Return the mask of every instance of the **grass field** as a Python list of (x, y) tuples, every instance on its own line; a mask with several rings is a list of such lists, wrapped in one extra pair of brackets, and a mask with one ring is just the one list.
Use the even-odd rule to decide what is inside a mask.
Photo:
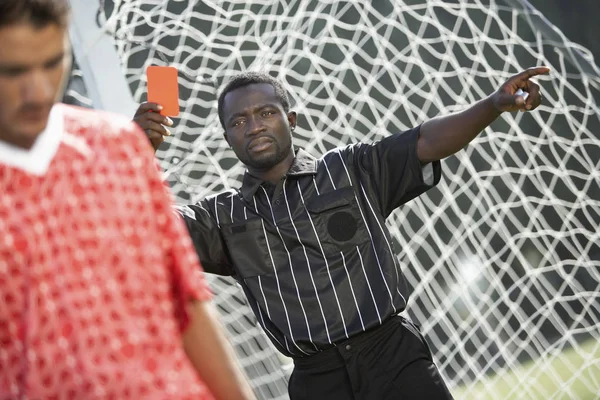
[(458, 387), (453, 390), (453, 394), (456, 399), (490, 399), (563, 400), (591, 400), (600, 399), (600, 342), (593, 340), (588, 340), (576, 349), (569, 349), (555, 356), (547, 357), (543, 362), (533, 361), (523, 364), (518, 370), (496, 375), (468, 387)]

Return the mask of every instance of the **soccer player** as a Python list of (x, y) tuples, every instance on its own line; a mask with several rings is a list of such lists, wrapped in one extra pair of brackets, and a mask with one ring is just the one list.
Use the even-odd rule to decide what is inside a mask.
[(172, 210), (168, 189), (163, 184), (145, 137), (136, 125), (119, 117), (57, 104), (70, 69), (71, 53), (67, 36), (68, 0), (1, 0), (0, 5), (0, 399), (89, 399), (93, 398), (138, 399), (253, 399), (253, 393), (235, 362), (209, 301), (211, 296), (184, 224)]
[[(433, 187), (441, 177), (440, 160), (462, 149), (503, 112), (534, 110), (541, 102), (540, 87), (529, 78), (550, 72), (545, 66), (526, 70), (508, 79), (496, 92), (459, 113), (432, 119), (408, 131), (394, 134), (374, 143), (358, 143), (333, 150), (318, 158), (292, 146), (292, 136), (297, 120), (282, 84), (267, 74), (243, 73), (226, 85), (218, 100), (218, 112), (226, 140), (247, 170), (240, 188), (221, 193), (183, 209), (182, 213), (206, 272), (235, 277), (240, 283), (259, 322), (276, 347), (284, 354), (293, 358), (295, 367), (289, 382), (291, 400), (376, 399), (447, 399), (451, 396), (436, 367), (425, 339), (411, 321), (398, 315), (406, 307), (408, 295), (406, 282), (390, 244), (391, 236), (384, 222), (393, 210)], [(157, 104), (145, 103), (140, 106), (134, 119), (146, 132), (155, 149), (167, 133), (165, 126), (172, 122), (150, 111), (158, 111)], [(529, 93), (528, 97), (519, 95), (519, 88)]]

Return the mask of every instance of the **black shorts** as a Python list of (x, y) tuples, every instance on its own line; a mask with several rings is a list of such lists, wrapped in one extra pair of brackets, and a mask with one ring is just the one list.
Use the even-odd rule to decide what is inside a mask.
[(379, 327), (367, 332), (360, 334), (333, 347), (311, 356), (294, 360), (295, 367), (289, 382), (289, 392), (291, 400), (390, 400), (394, 399), (421, 400), (453, 399), (432, 359), (432, 354), (424, 338), (414, 324), (402, 316), (393, 316)]

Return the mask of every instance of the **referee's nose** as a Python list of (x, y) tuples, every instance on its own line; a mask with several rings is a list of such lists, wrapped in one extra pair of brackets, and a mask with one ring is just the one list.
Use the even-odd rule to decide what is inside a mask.
[(266, 129), (263, 121), (261, 121), (260, 117), (253, 115), (252, 115), (248, 117), (247, 122), (247, 127), (246, 134), (249, 136), (254, 136), (260, 133), (265, 131)]

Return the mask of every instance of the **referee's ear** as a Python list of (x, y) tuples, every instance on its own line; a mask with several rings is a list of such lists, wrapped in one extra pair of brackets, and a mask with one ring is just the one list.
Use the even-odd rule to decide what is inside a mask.
[(297, 113), (294, 111), (290, 111), (287, 113), (287, 117), (290, 128), (293, 131), (295, 128), (297, 124)]

